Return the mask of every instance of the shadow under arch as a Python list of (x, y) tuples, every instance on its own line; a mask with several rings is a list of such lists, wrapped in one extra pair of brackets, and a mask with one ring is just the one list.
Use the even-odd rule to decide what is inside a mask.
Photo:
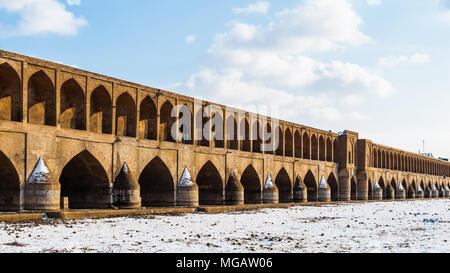
[(112, 204), (111, 193), (111, 186), (106, 172), (100, 163), (89, 151), (85, 150), (77, 155), (69, 161), (63, 169), (60, 176), (59, 181), (61, 185), (61, 198), (68, 197), (70, 209), (92, 209), (111, 208)]
[(28, 123), (33, 124), (41, 125), (56, 126), (56, 95), (55, 88), (51, 80), (46, 73), (41, 70), (31, 76), (28, 81)]
[(20, 210), (20, 180), (16, 169), (12, 163), (4, 153), (0, 151), (0, 175), (1, 179), (0, 184), (0, 211), (16, 211)]
[(279, 192), (279, 202), (282, 203), (291, 203), (293, 199), (293, 193), (292, 184), (289, 176), (285, 168), (282, 168), (279, 172), (276, 178), (275, 182)]
[(256, 171), (252, 165), (249, 165), (243, 173), (241, 177), (241, 183), (244, 188), (244, 202), (247, 204), (257, 204), (261, 203), (262, 198), (261, 183), (258, 175)]
[(102, 134), (112, 134), (112, 100), (110, 95), (106, 88), (102, 84), (93, 90), (90, 96), (90, 122), (89, 131)]
[(336, 177), (333, 172), (331, 172), (327, 180), (327, 182), (331, 190), (331, 200), (334, 201), (339, 201), (339, 186)]
[(139, 122), (139, 138), (144, 139), (157, 140), (157, 110), (156, 106), (154, 102), (149, 96), (145, 96), (147, 97), (142, 101), (140, 105)]
[(0, 120), (4, 120), (11, 121), (21, 122), (23, 117), (22, 114), (22, 96), (21, 81), (19, 76), (15, 69), (10, 66), (7, 62), (0, 65), (0, 105), (2, 106), (0, 109)]
[(319, 201), (318, 200), (318, 188), (316, 180), (314, 176), (310, 170), (309, 170), (305, 177), (303, 181), (307, 188), (307, 197), (308, 201), (313, 202)]
[(140, 191), (142, 202), (142, 206), (147, 207), (153, 207), (175, 206), (175, 188), (173, 179), (170, 171), (166, 165), (159, 157), (155, 157), (144, 169), (139, 177), (138, 183), (140, 184)]
[(210, 160), (200, 170), (197, 176), (196, 182), (199, 188), (199, 205), (222, 205), (224, 202), (224, 184), (219, 172), (215, 166)]
[(68, 79), (70, 80), (65, 81), (61, 87), (60, 102), (60, 115), (59, 119), (60, 127), (69, 129), (84, 130), (86, 129), (85, 108), (85, 96), (83, 90), (77, 81), (73, 79)]

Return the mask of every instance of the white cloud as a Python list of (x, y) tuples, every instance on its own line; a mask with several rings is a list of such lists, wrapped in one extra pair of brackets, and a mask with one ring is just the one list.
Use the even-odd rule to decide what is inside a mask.
[(415, 53), (417, 54), (410, 56), (392, 56), (381, 58), (378, 61), (378, 65), (382, 67), (389, 67), (391, 68), (397, 66), (401, 64), (424, 64), (429, 62), (430, 58), (428, 54)]
[(81, 0), (67, 0), (67, 4), (71, 6), (77, 6), (81, 5)]
[(394, 88), (380, 74), (360, 65), (338, 61), (324, 62), (307, 55), (312, 52), (320, 53), (368, 43), (372, 40), (359, 29), (363, 22), (346, 0), (306, 0), (295, 8), (283, 10), (276, 15), (275, 20), (265, 25), (255, 25), (244, 22), (234, 21), (229, 24), (229, 31), (217, 34), (208, 52), (213, 59), (212, 65), (193, 74), (180, 90), (186, 90), (198, 97), (230, 105), (278, 105), (283, 119), (298, 121), (306, 117), (329, 120), (352, 119), (364, 119), (362, 114), (348, 113), (350, 107), (362, 103), (369, 98), (385, 98), (394, 92)]
[(87, 21), (83, 16), (77, 17), (71, 12), (67, 10), (65, 5), (57, 0), (0, 0), (0, 10), (4, 10), (9, 13), (16, 14), (20, 18), (16, 25), (6, 24), (0, 21), (0, 37), (26, 36), (46, 34), (74, 35), (78, 33), (79, 28), (87, 25)]
[(257, 2), (249, 5), (248, 7), (244, 8), (237, 8), (233, 9), (233, 12), (236, 14), (266, 14), (268, 11), (271, 5), (269, 2), (263, 1), (265, 2)]
[(195, 43), (196, 39), (196, 35), (192, 34), (187, 36), (186, 36), (185, 40), (187, 44), (190, 44)]
[(381, 5), (381, 0), (367, 0), (367, 4), (371, 6), (380, 5)]

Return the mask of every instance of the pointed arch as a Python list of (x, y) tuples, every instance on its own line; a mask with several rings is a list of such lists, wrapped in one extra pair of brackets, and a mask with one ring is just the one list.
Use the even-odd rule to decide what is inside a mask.
[(227, 134), (226, 132), (227, 138), (227, 148), (230, 149), (234, 150), (238, 150), (238, 132), (237, 115), (236, 113), (232, 113), (228, 115), (226, 129), (227, 127)]
[(175, 206), (175, 188), (173, 178), (171, 172), (167, 166), (159, 157), (155, 157), (152, 161), (147, 164), (140, 175), (138, 182), (140, 186), (140, 191), (142, 202), (142, 206), (147, 207), (152, 207)]
[(146, 96), (144, 100), (143, 99), (140, 105), (139, 120), (139, 138), (144, 139), (153, 140), (157, 140), (157, 108), (153, 100), (150, 96)]
[(379, 185), (382, 190), (382, 195), (383, 199), (386, 199), (386, 188), (387, 188), (384, 180), (383, 177), (380, 177), (379, 181)]
[(310, 154), (310, 148), (311, 148), (310, 144), (310, 140), (309, 136), (307, 132), (305, 132), (303, 136), (303, 158), (306, 159), (311, 159)]
[(22, 109), (22, 95), (21, 80), (18, 74), (15, 69), (10, 66), (7, 62), (0, 65), (0, 120), (13, 121), (17, 122), (21, 122), (23, 118)]
[(331, 200), (334, 201), (339, 201), (339, 186), (336, 177), (332, 171), (328, 177), (327, 182), (331, 190)]
[(168, 101), (166, 101), (162, 106), (160, 112), (160, 122), (159, 126), (160, 138), (161, 141), (171, 142), (175, 142), (175, 140), (172, 136), (172, 128), (176, 121), (176, 117), (172, 117), (172, 113), (174, 106)]
[(249, 165), (243, 173), (241, 177), (241, 183), (244, 188), (244, 195), (245, 203), (248, 204), (257, 204), (261, 203), (261, 184), (260, 179), (256, 171), (252, 165)]
[(252, 143), (254, 153), (262, 153), (261, 144), (262, 146), (262, 128), (260, 124), (258, 119), (255, 119), (257, 120), (253, 122), (252, 129), (252, 137), (253, 145)]
[(1, 179), (0, 184), (0, 211), (16, 211), (20, 210), (20, 180), (16, 169), (12, 163), (4, 153), (0, 151), (0, 175)]
[(294, 137), (295, 153), (295, 157), (298, 158), (302, 158), (302, 143), (301, 136), (298, 130), (296, 130), (295, 133)]
[(326, 149), (327, 153), (326, 157), (326, 161), (331, 162), (333, 162), (333, 149), (331, 140), (328, 136), (326, 143)]
[(200, 170), (197, 176), (196, 182), (199, 188), (199, 201), (200, 205), (222, 205), (224, 201), (225, 194), (224, 190), (224, 185), (223, 181), (219, 172), (215, 166), (211, 161), (208, 161)]
[(28, 81), (28, 123), (33, 124), (41, 125), (56, 126), (56, 99), (55, 88), (51, 80), (46, 73), (41, 70), (31, 76)]
[(90, 126), (89, 130), (92, 132), (106, 134), (112, 134), (112, 102), (110, 94), (104, 86), (100, 85), (94, 89), (90, 96)]
[(264, 139), (265, 148), (264, 151), (265, 154), (274, 154), (274, 149), (273, 144), (274, 134), (272, 131), (272, 127), (270, 122), (271, 121), (267, 122), (264, 129), (264, 133), (262, 134), (266, 135), (263, 137)]
[(311, 139), (311, 160), (318, 160), (319, 158), (319, 149), (317, 136), (314, 134), (312, 134)]
[(285, 156), (288, 157), (293, 157), (293, 136), (290, 129), (288, 128), (285, 133)]
[(80, 130), (86, 130), (86, 120), (85, 101), (85, 97), (84, 92), (78, 82), (74, 79), (68, 79), (61, 87), (60, 110), (60, 114), (59, 121), (61, 128), (73, 129)]
[(248, 117), (247, 115), (241, 120), (240, 125), (240, 130), (241, 134), (240, 135), (241, 143), (240, 145), (241, 151), (250, 152), (251, 150), (250, 131)]
[(279, 139), (278, 144), (278, 146), (276, 148), (276, 155), (281, 156), (283, 156), (284, 150), (284, 134), (280, 126), (277, 126), (278, 134)]
[(307, 195), (308, 201), (313, 202), (319, 201), (318, 200), (318, 188), (316, 180), (312, 172), (309, 170), (305, 176), (304, 181), (305, 186), (306, 184), (307, 190)]
[(338, 138), (335, 138), (334, 142), (333, 143), (333, 162), (338, 163), (339, 163), (338, 160), (338, 156), (337, 158), (338, 152)]
[(279, 172), (276, 178), (275, 182), (279, 192), (279, 202), (282, 203), (291, 203), (293, 199), (293, 197), (292, 184), (289, 176), (285, 168), (282, 168)]
[(68, 162), (63, 169), (60, 176), (59, 181), (61, 185), (61, 198), (68, 197), (69, 201), (69, 208), (74, 209), (80, 209), (111, 208), (111, 190), (109, 180), (106, 172), (100, 163), (89, 151), (85, 150), (77, 155)]
[(211, 132), (212, 138), (214, 141), (214, 147), (217, 148), (225, 148), (224, 145), (225, 145), (224, 136), (225, 129), (224, 126), (224, 116), (223, 111), (224, 110), (220, 109), (219, 110), (215, 110), (213, 114), (212, 115), (212, 120), (213, 122), (211, 126)]
[(415, 180), (413, 180), (411, 184), (407, 189), (408, 189), (407, 194), (407, 198), (412, 199), (414, 199), (416, 195), (417, 187)]
[(136, 137), (136, 105), (134, 100), (130, 94), (124, 91), (117, 99), (116, 104), (116, 135), (121, 136)]
[(326, 146), (325, 141), (322, 135), (321, 137), (320, 135), (319, 140), (319, 160), (322, 161), (326, 161), (326, 153), (325, 148)]

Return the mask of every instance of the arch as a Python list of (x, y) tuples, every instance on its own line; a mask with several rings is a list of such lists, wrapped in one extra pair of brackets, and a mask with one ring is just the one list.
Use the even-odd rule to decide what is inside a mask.
[(335, 138), (335, 139), (333, 143), (333, 162), (338, 163), (338, 156), (337, 158), (338, 150), (338, 138)]
[(378, 159), (377, 168), (382, 168), (382, 157), (381, 150), (378, 150)]
[(102, 85), (101, 85), (94, 89), (90, 96), (90, 124), (89, 129), (91, 132), (107, 134), (112, 134), (112, 101), (109, 93), (106, 88)]
[(249, 165), (243, 173), (241, 177), (241, 183), (244, 188), (244, 202), (247, 204), (257, 204), (261, 203), (261, 184), (260, 179), (256, 171), (252, 165)]
[(241, 132), (240, 136), (241, 142), (240, 147), (242, 152), (243, 151), (250, 152), (251, 150), (250, 132), (249, 123), (247, 116), (241, 120), (240, 127), (240, 132)]
[(311, 138), (311, 159), (314, 160), (318, 160), (319, 158), (319, 154), (318, 140), (316, 135), (314, 133)]
[(333, 162), (333, 150), (332, 143), (330, 138), (327, 138), (326, 145), (326, 152), (327, 150), (326, 157), (326, 161), (331, 162)]
[(276, 126), (279, 127), (275, 130), (278, 130), (278, 139), (279, 137), (278, 146), (276, 148), (276, 155), (281, 156), (283, 156), (284, 150), (284, 134), (280, 126)]
[[(225, 145), (224, 136), (225, 129), (224, 126), (223, 110), (221, 109), (219, 110), (215, 110), (215, 111), (212, 115), (212, 121), (213, 121), (211, 129), (212, 138), (214, 141), (214, 147), (217, 148), (225, 148), (224, 145)], [(223, 128), (216, 128), (216, 126), (220, 126)]]
[(72, 79), (68, 79), (61, 87), (60, 102), (60, 115), (59, 119), (60, 127), (63, 128), (81, 130), (86, 130), (86, 123), (85, 100), (85, 96), (83, 90), (76, 80)]
[(22, 95), (21, 80), (18, 74), (15, 69), (6, 62), (0, 65), (0, 120), (5, 120), (10, 121), (21, 122), (23, 118), (22, 111)]
[(382, 190), (382, 195), (383, 199), (386, 199), (386, 188), (387, 188), (385, 183), (383, 177), (380, 177), (379, 181), (379, 185)]
[(50, 78), (42, 70), (37, 72), (30, 77), (28, 83), (28, 123), (33, 124), (41, 125), (56, 126), (56, 98), (55, 89), (53, 84)]
[(310, 150), (311, 146), (310, 145), (310, 141), (308, 133), (305, 132), (303, 136), (303, 158), (306, 159), (310, 159)]
[(297, 129), (294, 135), (295, 154), (295, 157), (298, 158), (302, 158), (302, 145), (301, 136), (298, 130)]
[(227, 138), (227, 148), (230, 149), (234, 150), (238, 150), (238, 131), (237, 118), (237, 114), (235, 113), (233, 114), (228, 116), (227, 121), (226, 129), (227, 133), (226, 132)]
[(153, 140), (157, 140), (157, 108), (153, 100), (149, 96), (145, 96), (147, 97), (142, 101), (140, 105), (139, 122), (139, 138)]
[(407, 189), (408, 189), (407, 196), (407, 198), (412, 199), (414, 199), (416, 195), (417, 187), (415, 180), (413, 180), (411, 184)]
[(68, 162), (63, 169), (60, 176), (59, 181), (61, 185), (61, 198), (68, 197), (69, 201), (69, 208), (74, 209), (80, 209), (111, 208), (111, 190), (109, 180), (106, 172), (100, 163), (89, 151), (85, 150), (77, 155)]
[(121, 136), (136, 137), (136, 105), (134, 100), (128, 92), (124, 92), (117, 98), (116, 105), (116, 135)]
[(279, 202), (282, 203), (288, 203), (292, 202), (293, 198), (292, 185), (290, 178), (285, 168), (282, 168), (279, 172), (276, 178), (275, 182), (279, 192)]
[(373, 200), (373, 194), (374, 186), (371, 180), (372, 179), (368, 179), (368, 200)]
[(152, 161), (147, 164), (140, 175), (138, 182), (140, 186), (140, 191), (142, 202), (142, 206), (147, 207), (175, 206), (175, 188), (173, 178), (170, 171), (167, 166), (159, 157), (155, 157)]
[(252, 130), (253, 152), (258, 153), (262, 153), (261, 144), (262, 146), (262, 128), (258, 120), (254, 121), (256, 122), (253, 122)]
[(175, 142), (175, 140), (172, 136), (172, 128), (176, 121), (176, 117), (172, 117), (173, 105), (168, 101), (166, 101), (162, 106), (160, 110), (160, 122), (159, 126), (160, 138), (161, 141), (170, 142)]
[[(186, 104), (185, 104), (178, 108), (179, 113), (178, 116), (179, 122), (178, 127), (179, 125), (179, 132), (177, 133), (181, 134), (181, 143), (186, 144), (190, 144), (191, 146), (194, 142), (194, 118), (190, 107)], [(184, 114), (188, 114), (188, 118), (184, 119)]]
[(307, 189), (307, 195), (308, 201), (314, 202), (318, 201), (318, 188), (316, 180), (312, 172), (309, 170), (306, 175), (304, 179), (304, 184), (306, 185)]
[(353, 177), (352, 176), (350, 180), (351, 186), (351, 200), (358, 200), (357, 187), (357, 182), (355, 178)]
[(224, 200), (224, 185), (223, 181), (219, 172), (212, 162), (208, 161), (200, 170), (197, 176), (196, 182), (199, 188), (199, 201), (200, 205), (219, 205), (223, 204)]
[(285, 156), (288, 157), (293, 157), (293, 136), (290, 129), (288, 128), (285, 133)]
[(328, 176), (327, 182), (331, 190), (331, 200), (334, 201), (339, 201), (339, 186), (335, 175), (333, 174), (335, 173), (330, 173), (329, 178)]
[(274, 154), (274, 147), (273, 142), (274, 136), (270, 122), (267, 122), (264, 129), (264, 133), (262, 134), (267, 134), (262, 138), (264, 138), (264, 142), (265, 146), (264, 153), (267, 154)]
[(20, 210), (20, 180), (16, 169), (13, 164), (4, 153), (0, 151), (0, 175), (1, 179), (0, 184), (0, 211), (16, 211)]
[(321, 137), (320, 135), (319, 140), (319, 160), (322, 161), (326, 161), (326, 153), (325, 148), (326, 146), (325, 141), (322, 135)]

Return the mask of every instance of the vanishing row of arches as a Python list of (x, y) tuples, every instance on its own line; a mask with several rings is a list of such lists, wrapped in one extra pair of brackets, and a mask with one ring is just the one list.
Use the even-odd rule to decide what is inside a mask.
[(417, 173), (441, 176), (450, 176), (450, 166), (444, 162), (440, 162), (435, 159), (428, 159), (423, 156), (413, 156), (396, 152), (389, 151), (384, 149), (380, 149), (374, 148), (372, 152), (372, 167), (386, 169)]
[[(57, 107), (55, 86), (46, 72), (40, 70), (29, 77), (26, 103), (24, 104), (20, 77), (12, 66), (6, 62), (0, 65), (0, 120), (6, 120), (18, 122), (23, 122), (23, 108), (26, 104), (27, 123), (54, 126), (58, 124), (62, 128), (91, 131), (96, 133), (115, 134), (119, 136), (136, 137), (143, 139), (171, 142), (179, 141), (185, 144), (195, 144), (201, 146), (231, 149), (259, 153), (269, 153), (282, 156), (334, 162), (338, 143), (336, 137), (309, 132), (304, 132), (300, 129), (289, 128), (267, 121), (265, 125), (261, 124), (259, 118), (254, 118), (247, 114), (227, 113), (225, 118), (224, 109), (213, 110), (207, 118), (203, 114), (204, 109), (197, 111), (195, 118), (203, 121), (195, 126), (180, 126), (179, 130), (182, 140), (177, 140), (172, 134), (172, 127), (184, 115), (180, 113), (178, 119), (172, 116), (173, 104), (167, 99), (158, 110), (157, 103), (150, 95), (145, 97), (138, 106), (131, 94), (124, 92), (118, 97), (114, 104), (106, 87), (102, 85), (97, 86), (88, 97), (78, 81), (72, 78), (63, 83), (60, 90), (59, 117), (57, 117)], [(209, 133), (212, 137), (207, 137), (203, 133), (200, 139), (194, 139), (196, 135), (193, 130), (203, 130), (210, 123)], [(278, 132), (280, 142), (264, 146), (260, 144), (270, 144)], [(214, 124), (223, 124), (223, 128), (219, 129)], [(194, 124), (194, 115), (191, 114), (191, 124)], [(115, 132), (113, 126), (113, 118), (115, 118)], [(219, 121), (212, 125), (212, 120)], [(264, 136), (267, 132), (271, 137)], [(115, 117), (113, 109), (115, 105)]]
[[(87, 151), (83, 151), (68, 162), (59, 176), (59, 182), (61, 186), (61, 197), (69, 197), (69, 208), (103, 208), (111, 206), (111, 186), (106, 171), (95, 157)], [(155, 157), (143, 170), (139, 176), (137, 182), (140, 186), (140, 194), (142, 201), (142, 206), (146, 207), (163, 206), (176, 206), (176, 183), (168, 167), (159, 157)], [(221, 205), (227, 203), (226, 197), (227, 185), (222, 179), (218, 170), (210, 160), (199, 171), (195, 181), (198, 187), (200, 205)], [(318, 182), (312, 172), (308, 171), (303, 178), (298, 176), (296, 181), (292, 181), (286, 170), (282, 168), (276, 176), (274, 181), (278, 189), (280, 203), (288, 203), (306, 200), (300, 200), (295, 196), (296, 191), (306, 191), (308, 201), (318, 201)], [(0, 151), (0, 210), (17, 210), (20, 206), (20, 183), (18, 175), (13, 163)], [(246, 204), (262, 203), (263, 183), (254, 167), (250, 164), (240, 176), (240, 182), (243, 186), (244, 196)], [(327, 183), (331, 191), (331, 201), (339, 201), (339, 184), (334, 174), (330, 173), (327, 179)], [(389, 198), (389, 194), (396, 191), (398, 186), (394, 179), (390, 184), (386, 184), (381, 177), (378, 184), (383, 190), (385, 198)], [(420, 184), (424, 191), (434, 189), (433, 184), (440, 190), (444, 190), (445, 184), (434, 184), (421, 182)], [(351, 182), (351, 200), (358, 200), (357, 183), (352, 177)], [(414, 181), (410, 186), (403, 180), (403, 187), (409, 191), (417, 192), (417, 186)], [(369, 181), (369, 200), (373, 194), (374, 185)]]

